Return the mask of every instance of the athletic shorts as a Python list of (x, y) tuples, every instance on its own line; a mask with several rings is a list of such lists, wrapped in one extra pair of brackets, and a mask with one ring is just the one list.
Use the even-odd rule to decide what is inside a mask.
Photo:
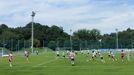
[(56, 55), (59, 56), (59, 54)]
[(74, 61), (74, 58), (72, 58), (71, 61)]
[(94, 59), (94, 56), (92, 56), (92, 59)]
[(94, 57), (97, 57), (95, 54)]
[(9, 62), (12, 62), (12, 59), (9, 59)]
[(111, 57), (114, 58), (114, 56)]
[(102, 59), (103, 59), (103, 57), (99, 57)]
[(29, 56), (30, 55), (26, 55), (27, 59)]
[(125, 56), (121, 56), (122, 60), (124, 57)]

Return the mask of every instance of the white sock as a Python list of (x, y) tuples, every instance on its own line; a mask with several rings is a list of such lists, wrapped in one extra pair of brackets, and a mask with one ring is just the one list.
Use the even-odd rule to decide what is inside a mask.
[(12, 67), (12, 64), (10, 62), (10, 67)]

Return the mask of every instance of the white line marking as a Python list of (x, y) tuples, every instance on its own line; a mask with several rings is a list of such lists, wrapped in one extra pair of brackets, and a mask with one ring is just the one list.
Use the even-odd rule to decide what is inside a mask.
[(42, 65), (50, 63), (57, 60), (58, 59), (53, 59), (55, 60), (51, 60), (47, 62), (39, 64), (35, 66), (32, 67), (38, 67)]
[(52, 68), (60, 67), (67, 68), (74, 67), (78, 67), (89, 68), (89, 66), (73, 66), (69, 65), (71, 66), (40, 66), (43, 67), (54, 67)]

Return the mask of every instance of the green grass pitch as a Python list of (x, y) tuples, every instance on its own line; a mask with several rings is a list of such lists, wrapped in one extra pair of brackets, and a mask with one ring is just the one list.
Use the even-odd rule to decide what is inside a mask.
[(104, 55), (104, 59), (106, 62), (107, 63), (102, 63), (98, 57), (95, 62), (90, 60), (88, 61), (86, 60), (92, 58), (85, 55), (78, 53), (78, 55), (76, 55), (75, 66), (71, 66), (69, 59), (60, 57), (59, 59), (56, 59), (56, 56), (54, 52), (49, 51), (47, 52), (40, 52), (38, 56), (36, 55), (30, 55), (29, 59), (29, 63), (27, 62), (25, 57), (22, 55), (20, 55), (14, 54), (13, 61), (13, 66), (11, 69), (9, 66), (8, 59), (6, 58), (1, 58), (0, 56), (0, 75), (134, 75), (134, 62), (133, 55), (130, 62), (127, 61), (127, 58), (122, 62), (119, 56), (119, 55), (115, 57), (119, 60), (115, 61), (109, 60), (110, 59), (106, 56), (108, 55)]

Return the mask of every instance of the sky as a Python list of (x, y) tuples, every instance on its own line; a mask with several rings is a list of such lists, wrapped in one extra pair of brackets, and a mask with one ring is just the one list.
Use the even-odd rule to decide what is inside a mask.
[(95, 28), (100, 30), (102, 34), (114, 32), (115, 32), (116, 27), (119, 31), (127, 30), (125, 29), (130, 28), (134, 29), (134, 0), (0, 0), (0, 24), (5, 24), (9, 26), (10, 27), (22, 27), (26, 25), (27, 23), (31, 22), (31, 12), (34, 11), (35, 11), (36, 15), (35, 16), (35, 22), (40, 23), (44, 25), (48, 25), (50, 26), (55, 25), (63, 27), (64, 31), (68, 33), (71, 28), (73, 32), (78, 30), (79, 29), (88, 29), (90, 30)]

